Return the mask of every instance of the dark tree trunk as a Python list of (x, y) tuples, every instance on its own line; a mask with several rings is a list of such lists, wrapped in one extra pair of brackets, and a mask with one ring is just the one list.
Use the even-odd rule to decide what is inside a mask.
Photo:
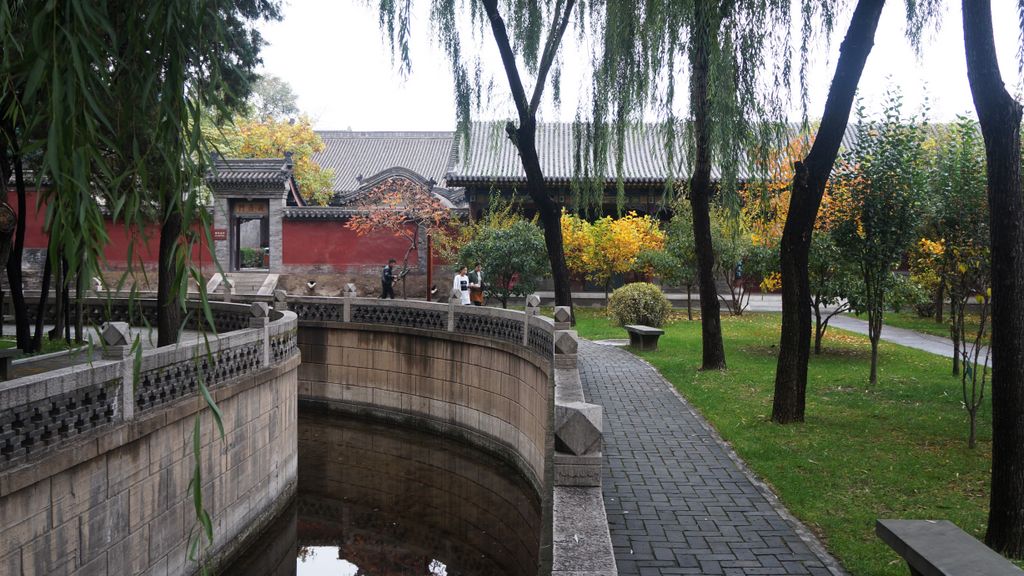
[(946, 283), (944, 280), (940, 279), (936, 292), (936, 295), (934, 305), (934, 319), (936, 323), (941, 324), (943, 321), (943, 315)]
[(714, 277), (714, 251), (712, 240), (709, 210), (712, 191), (711, 181), (710, 118), (709, 80), (711, 43), (717, 39), (718, 24), (711, 4), (697, 1), (694, 5), (696, 27), (691, 50), (691, 97), (696, 144), (694, 169), (690, 182), (690, 202), (692, 210), (702, 324), (702, 370), (725, 369), (726, 365), (720, 318), (720, 305)]
[(825, 325), (822, 322), (822, 316), (820, 308), (820, 304), (815, 298), (813, 309), (815, 317), (815, 329), (814, 352), (815, 355), (821, 355), (821, 343), (823, 338)]
[(70, 276), (68, 273), (69, 268), (67, 259), (64, 259), (63, 264), (66, 277), (65, 276), (63, 287), (64, 315), (64, 338), (67, 344), (71, 344), (71, 313), (70, 290)]
[(1006, 90), (999, 71), (994, 42), (990, 0), (962, 0), (962, 9), (968, 77), (986, 148), (988, 195), (990, 214), (992, 315), (992, 476), (988, 525), (985, 541), (994, 550), (1014, 558), (1024, 558), (1024, 199), (1021, 192), (1020, 128), (1022, 108)]
[(30, 348), (25, 351), (30, 352), (39, 352), (42, 348), (42, 343), (43, 329), (46, 318), (46, 309), (50, 288), (52, 273), (52, 261), (51, 254), (54, 248), (52, 237), (47, 252), (45, 261), (40, 295), (37, 310), (35, 322), (35, 329)]
[(164, 213), (160, 236), (158, 271), (158, 293), (157, 297), (158, 317), (158, 346), (174, 344), (179, 340), (182, 316), (179, 289), (175, 271), (175, 262), (182, 229), (182, 217), (180, 211), (180, 202), (164, 197)]
[(536, 205), (544, 231), (545, 242), (551, 266), (556, 306), (572, 306), (571, 285), (564, 255), (564, 247), (561, 229), (561, 207), (549, 195), (546, 189), (536, 147), (534, 118), (521, 122), (519, 128), (515, 130), (517, 146), (523, 166), (527, 176), (527, 191)]
[(877, 366), (878, 368), (878, 347), (882, 326), (882, 314), (881, 307), (875, 308), (873, 305), (869, 310), (868, 314), (869, 330), (869, 338), (871, 346), (869, 385), (875, 386), (878, 381)]
[(560, 219), (562, 207), (548, 195), (536, 147), (536, 115), (547, 77), (575, 5), (575, 0), (565, 2), (547, 37), (537, 70), (537, 78), (532, 95), (528, 101), (519, 73), (515, 55), (512, 49), (504, 22), (498, 11), (498, 0), (483, 0), (483, 6), (490, 22), (492, 32), (501, 56), (519, 119), (518, 128), (511, 123), (506, 126), (506, 132), (518, 151), (527, 179), (527, 192), (534, 202), (544, 230), (545, 242), (552, 270), (556, 306), (572, 306), (571, 285), (565, 261)]
[(809, 253), (813, 229), (827, 180), (834, 164), (847, 125), (857, 87), (868, 56), (873, 46), (873, 41), (884, 0), (859, 0), (843, 43), (820, 126), (811, 149), (804, 161), (795, 164), (791, 201), (780, 245), (780, 267), (782, 283), (782, 324), (773, 403), (772, 420), (777, 423), (803, 422), (804, 418), (811, 329), (810, 288), (808, 273)]
[(64, 261), (63, 258), (56, 258), (56, 270), (54, 318), (54, 327), (48, 332), (47, 336), (49, 340), (57, 340), (61, 338), (65, 325), (65, 314), (64, 289), (66, 280), (65, 275)]
[(960, 374), (960, 352), (962, 327), (961, 300), (956, 290), (950, 290), (951, 305), (950, 309), (951, 323), (950, 333), (953, 345), (953, 350), (952, 373), (955, 376)]
[(85, 280), (82, 273), (83, 268), (83, 264), (80, 256), (76, 278), (75, 314), (75, 340), (78, 344), (84, 342), (83, 327), (84, 320), (83, 315), (83, 287)]
[(693, 320), (692, 315), (692, 284), (686, 284), (687, 296), (687, 312), (688, 320), (691, 321)]
[(17, 347), (27, 352), (31, 349), (31, 339), (30, 326), (23, 289), (22, 260), (24, 249), (27, 204), (26, 199), (26, 191), (23, 173), (22, 161), (20, 155), (15, 155), (13, 159), (17, 199), (17, 226), (15, 234), (14, 244), (7, 262), (7, 272), (9, 286), (15, 318)]

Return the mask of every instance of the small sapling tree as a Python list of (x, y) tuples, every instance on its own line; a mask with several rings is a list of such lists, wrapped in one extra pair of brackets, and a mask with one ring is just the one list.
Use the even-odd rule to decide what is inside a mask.
[(483, 267), (485, 295), (499, 299), (503, 308), (507, 308), (509, 298), (527, 295), (536, 289), (538, 279), (542, 277), (548, 268), (543, 231), (533, 223), (523, 220), (519, 220), (506, 227), (481, 229), (479, 235), (467, 244), (459, 254), (459, 261), (471, 267), (478, 261)]
[(893, 272), (914, 239), (923, 197), (923, 133), (916, 117), (904, 118), (902, 114), (901, 96), (890, 92), (881, 120), (867, 122), (862, 109), (858, 109), (858, 120), (855, 128), (856, 140), (840, 162), (835, 176), (850, 208), (835, 228), (836, 239), (843, 253), (859, 267), (864, 289), (860, 309), (867, 312), (871, 345), (870, 385), (877, 384), (878, 348), (887, 293), (893, 286)]

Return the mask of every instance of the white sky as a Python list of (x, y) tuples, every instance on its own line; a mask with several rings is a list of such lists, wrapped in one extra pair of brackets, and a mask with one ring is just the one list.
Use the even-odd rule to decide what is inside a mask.
[[(412, 51), (413, 72), (405, 79), (399, 74), (377, 24), (376, 8), (361, 0), (286, 0), (283, 21), (260, 25), (269, 45), (263, 49), (264, 71), (285, 79), (299, 96), (299, 108), (311, 116), (317, 129), (388, 130), (453, 130), (455, 125), (451, 77), (443, 51), (432, 39), (425, 1), (413, 2), (419, 12), (414, 14)], [(869, 110), (876, 107), (886, 89), (893, 84), (902, 88), (909, 111), (918, 109), (926, 96), (930, 102), (930, 120), (943, 121), (973, 109), (966, 73), (959, 2), (948, 2), (939, 31), (928, 35), (921, 60), (914, 55), (904, 34), (904, 1), (890, 0), (883, 12), (874, 47), (860, 84), (860, 92)], [(545, 120), (573, 120), (581, 91), (589, 81), (583, 76), (591, 49), (571, 40), (569, 31), (562, 49), (565, 68), (563, 79), (563, 103), (557, 110), (549, 100), (540, 112)], [(1019, 93), (1016, 56), (1019, 35), (1014, 0), (993, 0), (996, 43), (1003, 77), (1013, 93)], [(820, 43), (810, 77), (810, 117), (818, 117), (821, 113), (839, 50), (855, 0), (848, 1), (829, 48)], [(500, 68), (492, 67), (495, 98), (503, 101), (477, 117), (487, 119), (508, 117), (507, 84)], [(498, 63), (497, 51), (489, 36), (483, 42), (466, 48), (482, 50), (481, 57), (489, 66)]]

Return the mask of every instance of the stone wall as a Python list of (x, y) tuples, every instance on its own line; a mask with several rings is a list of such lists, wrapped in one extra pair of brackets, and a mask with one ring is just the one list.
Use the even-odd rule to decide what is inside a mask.
[[(143, 353), (138, 383), (132, 376), (133, 358), (124, 343), (107, 342), (104, 358), (93, 363), (0, 384), (0, 415), (15, 415), (15, 424), (0, 426), (6, 448), (27, 443), (32, 449), (0, 462), (0, 574), (194, 574), (200, 565), (187, 559), (189, 536), (199, 530), (190, 484), (195, 466), (192, 434), (199, 414), (203, 503), (212, 518), (214, 542), (204, 555), (215, 568), (274, 516), (296, 488), (297, 401), (295, 392), (300, 358), (295, 347), (296, 318), (289, 312), (268, 324), (264, 305), (248, 328), (219, 336), (206, 356), (195, 343), (154, 349)], [(194, 386), (200, 372), (222, 412), (225, 436), (218, 435), (211, 412)]]
[(336, 406), (344, 405), (356, 411), (385, 411), (417, 417), (443, 427), (446, 434), (459, 436), (507, 456), (539, 488), (545, 484), (545, 457), (552, 403), (551, 361), (542, 361), (531, 351), (519, 346), (471, 336), (365, 324), (351, 323), (343, 328), (320, 328), (304, 326), (299, 334), (299, 346), (304, 359), (299, 371), (299, 394), (302, 399), (323, 401)]

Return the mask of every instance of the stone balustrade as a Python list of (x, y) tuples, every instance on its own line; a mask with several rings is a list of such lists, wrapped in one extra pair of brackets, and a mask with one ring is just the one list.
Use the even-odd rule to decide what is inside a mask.
[[(296, 345), (297, 319), (294, 313), (269, 310), (266, 304), (210, 303), (218, 332), (189, 342), (134, 353), (132, 328), (125, 322), (110, 321), (101, 328), (102, 345), (95, 347), (88, 363), (0, 383), (0, 573), (122, 574), (155, 571), (171, 574), (194, 574), (200, 566), (186, 559), (187, 540), (196, 518), (188, 483), (195, 467), (192, 439), (194, 417), (202, 416), (200, 439), (204, 502), (213, 519), (215, 542), (206, 552), (214, 567), (275, 514), (295, 489), (297, 424), (296, 375), (300, 359)], [(105, 317), (146, 322), (154, 302), (91, 298), (84, 306), (87, 318)], [(202, 382), (222, 410), (225, 436), (220, 439), (199, 388)], [(197, 328), (206, 320), (201, 313), (194, 313), (190, 324)]]
[(598, 543), (587, 548), (589, 566), (602, 565), (606, 569), (588, 574), (615, 574), (615, 568), (601, 494), (601, 468), (602, 408), (584, 401), (577, 364), (578, 337), (570, 328), (569, 308), (556, 307), (554, 320), (538, 315), (539, 297), (529, 296), (525, 312), (470, 306), (415, 301), (356, 298), (287, 297), (287, 304), (300, 321), (299, 344), (304, 360), (299, 372), (299, 397), (304, 406), (361, 414), (418, 425), (464, 440), (500, 456), (517, 468), (546, 500), (561, 509), (549, 513), (545, 541), (553, 541), (552, 565), (556, 574), (572, 574), (573, 554), (577, 553), (580, 529), (590, 538), (598, 534)]

